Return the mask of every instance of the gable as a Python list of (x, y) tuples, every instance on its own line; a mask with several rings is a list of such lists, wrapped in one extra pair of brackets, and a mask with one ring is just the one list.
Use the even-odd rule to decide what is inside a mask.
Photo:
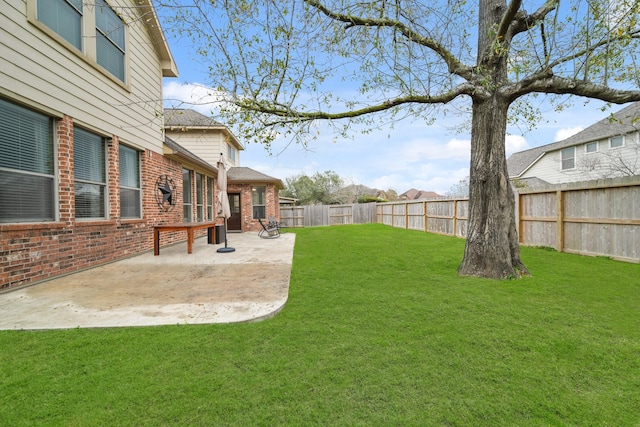
[(572, 136), (564, 140), (526, 150), (512, 154), (507, 160), (509, 177), (514, 178), (521, 177), (537, 162), (549, 153), (573, 146), (582, 145), (591, 142), (607, 139), (613, 136), (625, 135), (630, 133), (637, 132), (640, 121), (640, 102), (635, 102), (606, 118), (601, 120)]

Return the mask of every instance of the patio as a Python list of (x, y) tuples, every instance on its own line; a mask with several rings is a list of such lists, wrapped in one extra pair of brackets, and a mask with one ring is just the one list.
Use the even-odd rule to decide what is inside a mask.
[(215, 252), (225, 244), (209, 245), (206, 237), (196, 239), (193, 245), (193, 254), (187, 254), (186, 242), (163, 248), (159, 257), (151, 252), (48, 281), (25, 288), (0, 294), (0, 329), (60, 329), (71, 328), (141, 326), (179, 324), (228, 323), (261, 320), (275, 315), (287, 301), (295, 234), (284, 234), (278, 239), (260, 239), (256, 233), (228, 234), (228, 246), (236, 248), (236, 252), (226, 253)]

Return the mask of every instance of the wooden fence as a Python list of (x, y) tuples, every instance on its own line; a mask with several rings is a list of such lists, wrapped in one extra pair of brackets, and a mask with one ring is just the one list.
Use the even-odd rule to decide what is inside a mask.
[[(518, 226), (520, 244), (528, 246), (545, 246), (564, 252), (591, 255), (606, 256), (625, 261), (640, 262), (640, 176), (557, 185), (539, 189), (520, 189), (516, 194), (516, 222)], [(416, 202), (398, 202), (378, 204), (377, 222), (392, 226), (466, 238), (468, 218), (468, 199), (435, 199)]]
[(381, 203), (377, 204), (377, 222), (396, 227), (461, 237), (466, 237), (468, 218), (468, 199), (431, 199), (427, 200)]
[[(516, 220), (521, 245), (550, 247), (560, 251), (588, 255), (607, 256), (625, 261), (640, 262), (640, 176), (566, 184), (537, 189), (520, 189), (516, 194)], [(281, 222), (290, 227), (368, 223), (376, 222), (395, 227), (466, 238), (469, 208), (467, 199), (428, 199), (420, 201), (414, 201), (344, 205), (281, 207)]]
[(280, 209), (280, 220), (286, 227), (300, 227), (321, 226), (353, 224), (376, 223), (376, 203), (368, 203), (366, 204), (330, 205), (321, 205), (282, 207)]
[(632, 177), (566, 184), (533, 190), (520, 190), (516, 200), (518, 208), (517, 213), (520, 241), (522, 245), (551, 247), (559, 251), (589, 255), (608, 256), (625, 261), (640, 262), (640, 177)]

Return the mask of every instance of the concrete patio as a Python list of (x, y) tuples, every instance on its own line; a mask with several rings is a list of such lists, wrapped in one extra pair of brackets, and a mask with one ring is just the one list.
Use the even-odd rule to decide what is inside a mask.
[(289, 283), (295, 238), (295, 233), (285, 234), (276, 239), (260, 239), (256, 233), (228, 234), (228, 246), (237, 250), (229, 253), (216, 252), (225, 244), (208, 245), (206, 237), (195, 240), (192, 254), (187, 254), (186, 242), (161, 249), (159, 257), (150, 252), (17, 290), (0, 293), (0, 329), (60, 329), (71, 328), (141, 326), (179, 324), (227, 323), (253, 321), (271, 317), (281, 310), (288, 298)]

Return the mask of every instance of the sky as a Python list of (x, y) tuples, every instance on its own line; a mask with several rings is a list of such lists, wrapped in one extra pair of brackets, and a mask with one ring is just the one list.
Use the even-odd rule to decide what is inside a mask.
[[(449, 116), (438, 117), (431, 126), (423, 122), (405, 120), (367, 134), (355, 133), (352, 139), (340, 139), (325, 126), (318, 124), (319, 137), (306, 147), (284, 140), (275, 141), (269, 153), (262, 145), (242, 142), (246, 149), (240, 153), (241, 165), (280, 179), (285, 183), (286, 178), (304, 174), (310, 176), (317, 172), (332, 171), (338, 173), (345, 183), (362, 185), (386, 191), (392, 189), (400, 194), (412, 188), (434, 192), (444, 195), (469, 174), (470, 144), (470, 131), (459, 126), (465, 118)], [(609, 112), (600, 111), (604, 102), (579, 98), (573, 98), (571, 107), (559, 112), (554, 112), (551, 106), (537, 100), (543, 113), (543, 120), (531, 131), (509, 127), (506, 142), (507, 156), (515, 152), (563, 140), (624, 107), (614, 105)], [(211, 106), (190, 103), (206, 99), (207, 90), (202, 86), (207, 78), (204, 67), (181, 41), (172, 39), (170, 33), (165, 34), (179, 71), (179, 78), (164, 78), (165, 107), (191, 108), (210, 116)]]

